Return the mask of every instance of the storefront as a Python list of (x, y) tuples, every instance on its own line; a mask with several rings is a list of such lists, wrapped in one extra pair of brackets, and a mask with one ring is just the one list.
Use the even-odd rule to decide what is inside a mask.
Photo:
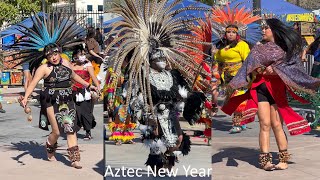
[(298, 24), (300, 33), (305, 39), (308, 44), (310, 45), (314, 40), (314, 38), (316, 30), (316, 21), (314, 13), (305, 13), (303, 14), (288, 14), (286, 20), (288, 22), (295, 22)]

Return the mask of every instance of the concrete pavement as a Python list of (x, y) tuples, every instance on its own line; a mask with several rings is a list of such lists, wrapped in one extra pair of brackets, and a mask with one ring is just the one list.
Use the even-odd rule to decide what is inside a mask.
[[(294, 179), (313, 180), (320, 179), (319, 163), (320, 159), (319, 153), (320, 145), (320, 132), (315, 130), (314, 130), (307, 134), (296, 136), (290, 136), (286, 129), (285, 131), (288, 136), (289, 147), (288, 150), (292, 154), (292, 158), (289, 163), (289, 169), (282, 171), (273, 171), (269, 172), (259, 169), (258, 159), (259, 151), (259, 144), (258, 140), (259, 132), (259, 126), (258, 119), (254, 122), (248, 125), (248, 129), (238, 134), (229, 134), (228, 130), (231, 128), (231, 117), (228, 116), (220, 112), (215, 118), (213, 125), (212, 156), (213, 180), (231, 180), (235, 179), (239, 180), (246, 179), (272, 180), (276, 179), (279, 180)], [(278, 158), (277, 153), (278, 151), (276, 142), (272, 132), (271, 131), (272, 136), (270, 146), (274, 159), (274, 163), (278, 163)], [(294, 110), (299, 111), (299, 108)]]
[[(43, 145), (49, 132), (38, 129), (37, 119), (39, 115), (39, 109), (36, 105), (32, 107), (34, 120), (30, 123), (26, 121), (26, 117), (22, 109), (15, 101), (19, 94), (24, 93), (24, 88), (9, 88), (3, 90), (3, 105), (7, 113), (3, 114), (0, 113), (0, 157), (1, 161), (0, 168), (0, 179), (57, 179), (72, 179), (76, 177), (78, 179), (101, 179), (105, 173), (104, 169), (105, 163), (115, 170), (116, 168), (127, 167), (137, 169), (142, 168), (144, 175), (138, 179), (151, 179), (146, 175), (147, 169), (144, 165), (149, 151), (137, 140), (135, 145), (125, 144), (121, 146), (116, 146), (111, 142), (107, 140), (104, 148), (103, 145), (102, 134), (102, 105), (96, 105), (95, 112), (98, 123), (97, 127), (93, 131), (94, 140), (87, 142), (82, 140), (84, 132), (80, 132), (79, 144), (81, 151), (83, 170), (78, 170), (68, 167), (68, 160), (66, 157), (66, 141), (61, 137), (59, 141), (60, 146), (57, 152), (58, 162), (51, 163), (44, 160), (46, 156)], [(320, 173), (317, 166), (320, 159), (318, 155), (320, 147), (320, 132), (315, 130), (308, 134), (297, 136), (289, 136), (289, 151), (292, 155), (288, 170), (267, 172), (259, 169), (258, 162), (259, 146), (258, 142), (259, 126), (257, 121), (248, 125), (248, 129), (239, 134), (230, 135), (228, 131), (231, 127), (231, 118), (225, 115), (220, 112), (215, 118), (213, 125), (213, 130), (212, 147), (208, 146), (204, 139), (194, 137), (191, 139), (193, 144), (190, 155), (183, 157), (179, 157), (180, 163), (177, 163), (175, 168), (178, 169), (178, 175), (175, 179), (200, 179), (196, 178), (186, 177), (183, 167), (188, 168), (188, 165), (198, 170), (201, 168), (212, 168), (213, 180), (252, 179), (270, 180), (276, 179), (280, 180), (285, 179), (300, 179), (313, 180), (320, 179)], [(277, 162), (277, 146), (272, 132), (271, 151), (274, 157), (274, 162)], [(186, 123), (181, 126), (188, 134), (192, 135), (192, 130), (203, 129), (200, 125), (193, 127), (189, 127)], [(103, 148), (105, 149), (105, 161), (103, 158)], [(173, 179), (172, 177), (161, 178), (164, 179)], [(138, 130), (136, 131), (137, 138), (139, 136)], [(109, 176), (105, 179), (114, 179)], [(212, 164), (210, 167), (210, 155)], [(297, 108), (294, 110), (298, 111), (301, 109)], [(203, 179), (212, 179), (210, 178), (200, 178)], [(48, 174), (54, 174), (49, 177)]]
[[(2, 96), (2, 103), (5, 104), (9, 104), (16, 103), (18, 102), (18, 98), (20, 95), (24, 95), (24, 90), (23, 86), (15, 87), (8, 87), (4, 86), (3, 88), (0, 88), (1, 94), (0, 92), (0, 96)], [(38, 90), (40, 89), (35, 89)]]
[(46, 161), (46, 152), (44, 146), (47, 136), (50, 132), (39, 129), (38, 124), (39, 110), (38, 106), (31, 106), (32, 110), (33, 122), (28, 122), (22, 108), (20, 107), (18, 103), (10, 104), (3, 103), (3, 106), (7, 113), (0, 113), (0, 157), (1, 161), (0, 166), (0, 179), (24, 180), (25, 179), (41, 180), (46, 179), (52, 180), (56, 179), (67, 180), (71, 179), (84, 180), (90, 179), (95, 180), (103, 179), (104, 164), (103, 155), (103, 134), (102, 105), (100, 104), (96, 105), (94, 111), (97, 123), (97, 126), (92, 131), (93, 140), (89, 141), (84, 141), (83, 138), (86, 133), (81, 129), (78, 134), (78, 142), (81, 153), (81, 163), (84, 169), (77, 170), (69, 166), (69, 161), (66, 155), (67, 143), (65, 137), (60, 137), (58, 141), (59, 145), (56, 156), (58, 160), (57, 162), (52, 162)]
[[(135, 130), (134, 132), (137, 138), (134, 140), (137, 144), (123, 144), (119, 146), (114, 145), (114, 142), (110, 141), (105, 141), (105, 155), (106, 167), (112, 170), (113, 174), (108, 170), (106, 174), (106, 180), (113, 179), (120, 179), (115, 177), (116, 169), (120, 168), (124, 168), (137, 170), (141, 169), (141, 173), (142, 177), (138, 177), (135, 174), (131, 179), (187, 179), (211, 179), (212, 170), (210, 166), (211, 146), (208, 146), (207, 141), (204, 140), (204, 138), (191, 137), (192, 145), (190, 154), (186, 156), (179, 156), (179, 161), (172, 170), (178, 174), (174, 176), (159, 177), (155, 178), (144, 164), (146, 161), (149, 153), (149, 149), (144, 146), (141, 142), (139, 138), (140, 135), (138, 130)], [(197, 125), (193, 127), (190, 127), (187, 122), (182, 122), (181, 126), (187, 134), (191, 135), (194, 132), (192, 131), (205, 128), (201, 125)], [(120, 178), (121, 179), (126, 179), (122, 174)], [(193, 174), (191, 173), (191, 169), (196, 172)], [(109, 130), (106, 135), (110, 135)], [(194, 175), (193, 177), (190, 175)]]

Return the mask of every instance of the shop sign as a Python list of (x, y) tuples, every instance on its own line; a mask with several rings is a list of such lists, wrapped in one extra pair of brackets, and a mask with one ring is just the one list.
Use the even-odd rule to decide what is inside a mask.
[(303, 14), (288, 14), (287, 17), (286, 21), (297, 22), (314, 22), (314, 14), (312, 13), (307, 13)]

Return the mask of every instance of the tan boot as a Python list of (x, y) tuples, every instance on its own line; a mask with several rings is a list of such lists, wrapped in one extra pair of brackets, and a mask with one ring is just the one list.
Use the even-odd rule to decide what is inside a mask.
[(266, 171), (270, 171), (274, 170), (275, 166), (276, 165), (272, 164), (272, 154), (270, 153), (260, 153), (259, 158), (259, 163), (262, 169), (264, 169)]
[(53, 145), (50, 144), (48, 140), (47, 139), (46, 145), (46, 149), (49, 162), (50, 161), (56, 161), (55, 154), (55, 152), (57, 148), (57, 142)]
[(81, 167), (79, 163), (80, 161), (80, 153), (79, 148), (78, 146), (75, 146), (71, 147), (67, 149), (70, 161), (71, 161), (71, 166), (77, 169), (81, 169), (82, 167), (82, 165)]
[(275, 166), (276, 170), (284, 170), (288, 168), (288, 160), (290, 159), (290, 155), (287, 150), (280, 150), (278, 154), (279, 156), (279, 163)]

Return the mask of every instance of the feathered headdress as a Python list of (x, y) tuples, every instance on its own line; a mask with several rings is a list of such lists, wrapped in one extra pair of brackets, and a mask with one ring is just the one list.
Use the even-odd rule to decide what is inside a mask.
[(213, 29), (213, 35), (214, 33), (213, 39), (214, 37), (213, 42), (215, 42), (220, 39), (225, 35), (226, 29), (228, 26), (233, 25), (237, 27), (238, 27), (238, 33), (243, 39), (252, 44), (254, 44), (260, 40), (261, 36), (261, 32), (260, 25), (254, 22), (261, 19), (260, 18), (259, 16), (253, 16), (252, 12), (248, 11), (245, 10), (245, 6), (240, 9), (239, 10), (238, 5), (231, 9), (229, 5), (226, 5), (226, 8), (217, 6), (212, 7), (212, 14), (211, 18)]
[(197, 24), (196, 24), (190, 28), (192, 34), (190, 35), (198, 41), (202, 42), (206, 42), (206, 44), (202, 43), (200, 44), (191, 42), (190, 45), (193, 46), (201, 51), (205, 53), (206, 54), (200, 54), (193, 51), (187, 52), (197, 59), (194, 60), (199, 64), (203, 62), (208, 56), (210, 53), (211, 48), (212, 44), (212, 26), (210, 22), (210, 18), (209, 15), (206, 15), (204, 20), (202, 19), (198, 20)]
[[(202, 91), (209, 87), (210, 88), (207, 81), (206, 80), (210, 81), (211, 80), (212, 68), (211, 49), (212, 45), (212, 28), (209, 15), (205, 15), (205, 19), (201, 19), (197, 21), (197, 23), (193, 25), (190, 29), (192, 33), (188, 36), (192, 36), (195, 39), (200, 42), (206, 42), (206, 44), (203, 43), (201, 44), (191, 42), (190, 45), (200, 50), (206, 54), (204, 54), (196, 53), (192, 51), (186, 51), (188, 54), (193, 56), (194, 57), (194, 61), (199, 65), (197, 70), (196, 77), (198, 77), (194, 80), (193, 87), (197, 90)], [(208, 76), (203, 76), (203, 73), (207, 73), (210, 75)]]
[(78, 37), (86, 30), (77, 24), (77, 20), (71, 19), (71, 16), (66, 17), (59, 13), (52, 13), (45, 16), (40, 17), (36, 14), (30, 17), (33, 23), (32, 29), (27, 27), (22, 24), (18, 24), (18, 30), (26, 37), (21, 39), (11, 46), (12, 49), (17, 50), (18, 58), (12, 61), (20, 61), (17, 65), (21, 64), (25, 62), (30, 62), (30, 69), (37, 68), (41, 63), (41, 62), (45, 57), (44, 48), (50, 44), (54, 44), (59, 47), (62, 51), (70, 49), (74, 46), (82, 43), (82, 39)]
[(144, 102), (149, 104), (152, 108), (151, 87), (150, 88), (149, 71), (150, 73), (149, 61), (150, 55), (157, 51), (161, 51), (171, 66), (177, 69), (192, 83), (195, 77), (194, 74), (189, 74), (185, 68), (186, 66), (196, 71), (197, 66), (192, 56), (180, 50), (188, 50), (203, 53), (196, 48), (188, 44), (192, 41), (200, 44), (205, 42), (198, 42), (195, 38), (181, 34), (181, 31), (185, 30), (191, 22), (199, 18), (189, 17), (191, 18), (185, 17), (174, 18), (175, 15), (184, 11), (193, 9), (196, 10), (208, 10), (208, 9), (196, 7), (187, 7), (176, 10), (172, 10), (177, 4), (181, 3), (181, 0), (175, 0), (173, 3), (169, 4), (167, 0), (156, 1), (136, 0), (124, 0), (122, 4), (113, 3), (115, 7), (107, 12), (118, 14), (123, 20), (112, 24), (106, 27), (112, 27), (112, 30), (105, 36), (115, 35), (116, 38), (108, 45), (105, 51), (108, 53), (113, 46), (117, 43), (119, 43), (117, 51), (113, 58), (114, 62), (113, 69), (118, 78), (120, 77), (121, 67), (125, 58), (129, 52), (133, 51), (129, 61), (129, 86), (126, 103), (129, 103), (131, 96), (132, 82), (135, 82), (140, 88), (144, 98)]

